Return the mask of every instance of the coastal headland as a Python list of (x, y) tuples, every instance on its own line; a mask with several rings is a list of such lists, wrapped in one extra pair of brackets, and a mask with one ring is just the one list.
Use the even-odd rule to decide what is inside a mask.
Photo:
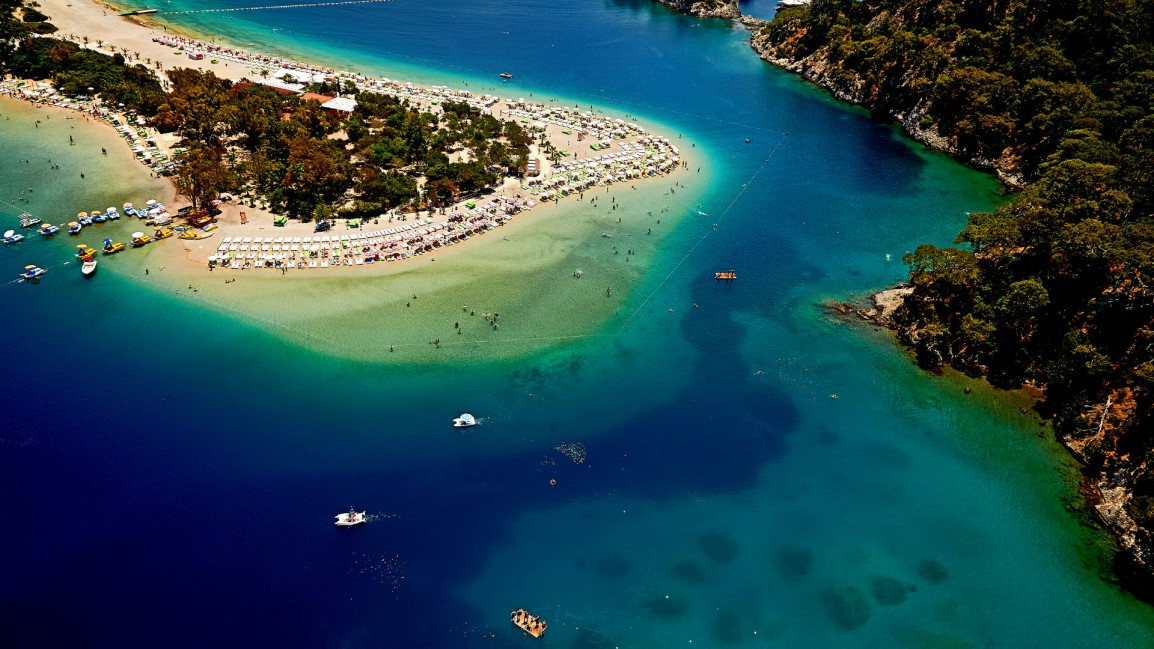
[[(690, 172), (684, 154), (691, 142), (649, 132), (628, 117), (610, 117), (598, 111), (472, 93), (363, 76), (231, 48), (135, 18), (125, 19), (107, 5), (50, 0), (41, 7), (65, 36), (107, 53), (126, 52), (129, 59), (159, 69), (194, 68), (236, 81), (267, 78), (267, 71), (287, 70), (353, 79), (360, 87), (396, 94), (424, 110), (451, 99), (470, 101), (498, 117), (534, 127), (541, 138), (532, 150), (540, 166), (536, 178), (507, 178), (497, 189), (443, 209), (390, 213), (352, 227), (339, 218), (330, 232), (316, 233), (312, 223), (273, 224), (276, 216), (253, 197), (223, 201), (213, 230), (188, 240), (170, 236), (115, 260), (136, 280), (234, 316), (256, 327), (330, 355), (418, 363), (411, 350), (427, 351), (430, 360), (452, 348), (488, 358), (514, 356), (593, 335), (621, 313), (673, 226), (699, 196), (708, 172)], [(165, 154), (177, 147), (177, 138), (149, 130), (150, 140)], [(545, 142), (567, 154), (550, 159), (536, 148)], [(167, 205), (173, 216), (184, 204), (177, 198)], [(125, 230), (144, 227), (128, 220)], [(124, 196), (140, 205), (144, 197)]]

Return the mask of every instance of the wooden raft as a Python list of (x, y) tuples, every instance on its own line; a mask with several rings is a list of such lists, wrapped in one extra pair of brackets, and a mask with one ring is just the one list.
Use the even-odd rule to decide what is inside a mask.
[(533, 637), (538, 638), (542, 636), (546, 631), (547, 623), (538, 616), (534, 616), (523, 609), (516, 609), (511, 614), (511, 622)]

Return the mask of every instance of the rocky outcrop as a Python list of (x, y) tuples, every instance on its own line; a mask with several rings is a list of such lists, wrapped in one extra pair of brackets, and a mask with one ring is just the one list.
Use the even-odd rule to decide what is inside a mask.
[(1136, 574), (1148, 576), (1154, 572), (1154, 540), (1149, 531), (1139, 524), (1131, 513), (1134, 506), (1134, 489), (1136, 477), (1147, 473), (1146, 457), (1134, 457), (1119, 446), (1119, 432), (1134, 425), (1134, 396), (1129, 388), (1114, 389), (1102, 404), (1091, 407), (1082, 413), (1079, 426), (1074, 430), (1062, 433), (1058, 438), (1086, 467), (1086, 490), (1096, 516), (1115, 536), (1132, 572)]
[(737, 0), (657, 0), (663, 5), (675, 11), (702, 18), (738, 19), (742, 16)]

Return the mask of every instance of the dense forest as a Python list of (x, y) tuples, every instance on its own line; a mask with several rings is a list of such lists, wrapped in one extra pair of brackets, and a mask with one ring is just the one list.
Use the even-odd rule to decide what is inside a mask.
[(1007, 388), (1029, 383), (1045, 388), (1044, 414), (1052, 417), (1060, 436), (1085, 461), (1092, 486), (1099, 496), (1120, 489), (1125, 493), (1113, 512), (1098, 508), (1139, 562), (1149, 561), (1154, 512), (1154, 308), (1154, 0), (1087, 0), (1064, 2), (1025, 0), (815, 0), (811, 6), (784, 10), (753, 37), (754, 46), (765, 58), (799, 71), (844, 97), (902, 121), (907, 129), (970, 162), (998, 169), (1021, 183), (1015, 196), (993, 212), (973, 214), (951, 248), (923, 245), (907, 256), (913, 292), (897, 315), (903, 335), (926, 365), (948, 364)]
[(207, 72), (178, 68), (167, 71), (164, 85), (149, 61), (124, 48), (109, 55), (80, 43), (47, 35), (55, 31), (32, 6), (23, 7), (15, 0), (0, 0), (0, 71), (23, 79), (50, 80), (57, 89), (68, 95), (98, 94), (105, 105), (121, 104), (129, 114), (145, 116), (159, 131), (179, 133), (183, 150), (173, 179), (179, 191), (197, 205), (215, 198), (223, 191), (237, 191), (260, 198), (274, 211), (301, 218), (374, 217), (392, 208), (433, 209), (496, 186), (506, 174), (517, 174), (525, 168), (532, 136), (515, 122), (498, 120), (465, 103), (443, 103), (438, 113), (424, 112), (393, 96), (361, 91), (351, 84), (317, 83), (306, 91), (354, 96), (358, 103), (351, 114), (341, 115), (321, 109), (320, 102), (252, 83), (233, 83)]

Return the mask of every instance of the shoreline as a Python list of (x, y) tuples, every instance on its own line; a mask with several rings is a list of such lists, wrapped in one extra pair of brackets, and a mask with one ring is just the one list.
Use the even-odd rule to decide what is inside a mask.
[[(571, 200), (542, 200), (530, 215), (514, 218), (501, 227), (503, 236), (482, 237), (467, 246), (446, 246), (399, 264), (334, 265), (324, 270), (233, 274), (207, 271), (205, 260), (222, 244), (227, 228), (245, 228), (244, 236), (284, 237), (292, 231), (272, 226), (272, 213), (233, 202), (223, 202), (218, 231), (208, 240), (169, 239), (131, 252), (116, 264), (136, 283), (144, 283), (173, 298), (199, 304), (220, 315), (236, 319), (264, 333), (322, 354), (380, 363), (432, 364), (510, 359), (547, 351), (600, 335), (629, 312), (624, 306), (647, 282), (648, 272), (677, 224), (701, 198), (712, 172), (703, 166), (688, 188), (686, 163), (659, 177), (670, 185), (635, 180), (588, 188), (593, 194)], [(87, 30), (90, 47), (112, 33), (132, 34), (142, 64), (154, 49), (174, 63), (240, 78), (248, 69), (228, 61), (228, 67), (177, 56), (174, 49), (151, 40), (165, 35), (134, 20), (123, 20), (95, 2), (78, 3), (60, 29), (63, 35), (88, 16), (99, 28)], [(477, 322), (485, 311), (501, 312), (500, 331), (483, 322), (488, 332), (473, 326), (456, 331), (451, 326), (462, 304), (477, 305)], [(47, 0), (45, 13), (60, 14), (61, 0)], [(311, 235), (312, 225), (293, 222), (289, 227), (306, 228), (292, 237)], [(330, 234), (345, 235), (358, 232), (339, 223)], [(595, 108), (584, 116), (593, 120), (610, 120)], [(669, 144), (691, 149), (691, 139), (671, 139)], [(365, 229), (383, 229), (388, 219), (381, 219)], [(241, 210), (248, 214), (249, 225), (238, 225)], [(446, 349), (427, 343), (440, 337)], [(605, 286), (613, 287), (612, 299), (606, 299)], [(555, 109), (550, 104), (537, 104), (542, 111)], [(694, 156), (694, 165), (707, 161)], [(582, 270), (586, 279), (575, 279)]]
[[(310, 242), (312, 224), (293, 222), (257, 238), (244, 222), (270, 222), (277, 216), (256, 203), (242, 204), (224, 201), (218, 223), (215, 253), (209, 253), (195, 240), (181, 240), (184, 264), (219, 265), (230, 270), (265, 268), (286, 271), (350, 266), (376, 266), (383, 261), (403, 261), (432, 250), (442, 255), (448, 243), (460, 242), (507, 223), (515, 214), (535, 207), (539, 210), (560, 199), (626, 181), (635, 183), (673, 175), (690, 167), (668, 137), (654, 136), (632, 122), (600, 116), (591, 111), (510, 99), (435, 86), (428, 87), (329, 68), (226, 46), (180, 34), (184, 30), (158, 32), (152, 17), (120, 16), (118, 8), (98, 0), (73, 4), (56, 0), (46, 0), (42, 8), (49, 15), (65, 15), (68, 19), (54, 22), (61, 30), (86, 34), (83, 47), (108, 52), (117, 51), (117, 43), (132, 42), (133, 50), (125, 56), (158, 68), (190, 67), (236, 81), (267, 75), (271, 68), (320, 75), (406, 99), (421, 111), (434, 112), (440, 100), (465, 101), (500, 119), (517, 119), (538, 128), (542, 136), (557, 148), (573, 148), (573, 158), (550, 162), (535, 143), (530, 152), (541, 164), (537, 178), (507, 178), (497, 187), (423, 217), (418, 210), (416, 226), (394, 210), (373, 220), (372, 238), (363, 246), (349, 246), (349, 239), (370, 239), (348, 227), (348, 222), (337, 236), (321, 236)], [(587, 149), (579, 143), (588, 131), (594, 153), (614, 147), (613, 153), (580, 156)], [(170, 150), (177, 138), (158, 134)], [(189, 204), (178, 196), (172, 210)], [(258, 251), (248, 250), (254, 239), (262, 248)], [(482, 209), (473, 206), (487, 200)]]

